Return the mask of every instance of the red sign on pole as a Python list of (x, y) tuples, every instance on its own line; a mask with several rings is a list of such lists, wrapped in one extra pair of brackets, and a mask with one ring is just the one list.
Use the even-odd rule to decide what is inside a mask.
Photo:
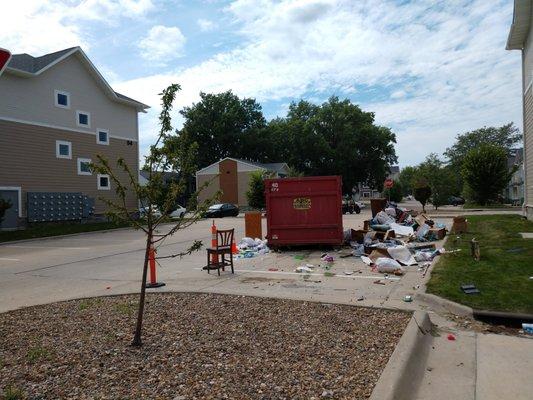
[(387, 178), (384, 183), (385, 188), (389, 189), (393, 187), (394, 183), (393, 179)]
[(7, 50), (0, 48), (0, 75), (6, 67), (8, 63), (11, 58), (11, 53)]

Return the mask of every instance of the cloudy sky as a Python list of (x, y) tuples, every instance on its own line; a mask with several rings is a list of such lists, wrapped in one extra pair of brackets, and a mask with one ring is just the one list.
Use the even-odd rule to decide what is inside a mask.
[[(176, 110), (197, 100), (199, 92), (218, 92), (231, 89), (240, 96), (256, 98), (262, 105), (267, 119), (284, 115), (290, 102), (302, 98), (319, 103), (334, 95), (350, 99), (366, 110), (376, 112), (377, 123), (391, 127), (397, 135), (397, 152), (401, 166), (418, 163), (430, 152), (442, 153), (452, 142), (456, 134), (487, 125), (500, 125), (513, 120), (521, 129), (520, 53), (505, 51), (505, 44), (512, 17), (512, 0), (279, 0), (2, 0), (3, 15), (9, 16), (0, 28), (0, 45), (16, 53), (26, 52), (35, 56), (73, 46), (80, 45), (116, 90), (152, 106), (151, 112), (140, 116), (141, 147), (145, 149), (152, 139), (157, 128), (158, 92), (172, 82), (180, 83), (183, 89), (176, 102)], [(179, 128), (181, 121), (176, 115), (175, 126)]]

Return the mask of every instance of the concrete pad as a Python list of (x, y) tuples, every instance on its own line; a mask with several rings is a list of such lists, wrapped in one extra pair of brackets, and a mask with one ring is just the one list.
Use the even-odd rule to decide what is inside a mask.
[(502, 399), (525, 400), (533, 398), (533, 339), (491, 334), (479, 334), (477, 344), (477, 393), (476, 400), (498, 400)]
[(451, 332), (457, 340), (451, 341), (447, 338), (449, 331), (437, 329), (438, 335), (433, 338), (423, 377), (416, 394), (412, 399), (421, 400), (431, 399), (436, 400), (475, 400), (476, 382), (476, 334), (472, 332)]

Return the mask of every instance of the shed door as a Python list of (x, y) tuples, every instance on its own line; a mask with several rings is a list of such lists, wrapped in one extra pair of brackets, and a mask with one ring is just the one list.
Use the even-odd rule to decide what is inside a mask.
[(8, 209), (5, 212), (3, 220), (0, 226), (1, 229), (5, 229), (16, 228), (18, 225), (18, 220), (19, 208), (20, 206), (18, 202), (18, 191), (14, 190), (0, 190), (0, 198), (1, 198), (10, 202), (12, 206)]

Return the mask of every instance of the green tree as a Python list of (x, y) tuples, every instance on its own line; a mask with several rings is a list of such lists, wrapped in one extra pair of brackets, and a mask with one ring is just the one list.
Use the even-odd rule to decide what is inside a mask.
[(509, 169), (507, 162), (507, 152), (505, 148), (490, 144), (484, 144), (476, 148), (469, 151), (465, 157), (462, 168), (462, 175), (474, 201), (480, 205), (484, 205), (491, 201), (497, 200), (499, 195), (507, 185), (517, 167)]
[(423, 176), (431, 189), (431, 194), (430, 201), (436, 209), (441, 206), (447, 204), (449, 197), (454, 193), (454, 175), (451, 168), (445, 165), (443, 161), (435, 153), (431, 153), (417, 168), (419, 176)]
[(402, 201), (403, 197), (403, 189), (401, 183), (397, 180), (395, 180), (393, 184), (392, 188), (385, 188), (383, 192), (384, 197), (390, 200), (391, 201), (398, 203)]
[(255, 209), (265, 209), (264, 179), (269, 176), (263, 171), (255, 171), (250, 174), (249, 188), (246, 193), (247, 198), (249, 206)]
[[(166, 221), (175, 204), (176, 198), (186, 189), (186, 177), (195, 169), (194, 158), (197, 151), (197, 143), (166, 146), (165, 141), (173, 139), (170, 113), (176, 94), (180, 89), (180, 85), (172, 84), (161, 93), (162, 101), (162, 110), (159, 117), (160, 129), (156, 142), (150, 147), (149, 154), (146, 158), (145, 170), (149, 172), (146, 185), (142, 187), (138, 182), (138, 171), (132, 171), (123, 158), (119, 158), (114, 166), (107, 158), (97, 154), (98, 161), (92, 165), (94, 172), (102, 174), (108, 174), (118, 196), (118, 201), (100, 198), (108, 207), (107, 214), (110, 219), (117, 222), (124, 222), (145, 233), (146, 241), (137, 319), (134, 338), (132, 342), (132, 346), (142, 346), (141, 338), (144, 309), (148, 263), (152, 249), (157, 249), (169, 236), (196, 223), (214, 199), (209, 199), (202, 203), (187, 217), (181, 217), (170, 226), (162, 227), (161, 224)], [(126, 195), (130, 190), (134, 192), (137, 199), (145, 209), (152, 210), (161, 199), (162, 193), (166, 193), (166, 197), (162, 203), (161, 216), (148, 212), (145, 221), (136, 220), (133, 211), (126, 206)], [(178, 166), (182, 178), (177, 181), (171, 182), (165, 185), (162, 172), (173, 166)], [(202, 241), (194, 240), (192, 245), (180, 252), (165, 256), (157, 256), (156, 259), (180, 257), (198, 250), (202, 247)], [(116, 170), (123, 171), (128, 175), (128, 182), (123, 182), (117, 177)], [(198, 188), (193, 197), (195, 198), (210, 182)]]
[(413, 186), (413, 192), (415, 199), (421, 203), (423, 208), (423, 212), (425, 212), (425, 206), (430, 198), (432, 193), (431, 188), (427, 181), (424, 177), (415, 178)]
[(457, 166), (461, 166), (464, 159), (469, 151), (475, 149), (484, 144), (492, 144), (503, 148), (509, 150), (523, 139), (517, 127), (511, 122), (500, 127), (485, 127), (457, 135), (454, 145), (446, 149), (443, 155), (449, 159), (450, 164)]
[(264, 154), (269, 151), (268, 146), (269, 142), (263, 133), (266, 123), (260, 104), (254, 99), (241, 99), (230, 91), (218, 94), (212, 94), (200, 93), (200, 101), (180, 111), (184, 119), (183, 127), (173, 140), (184, 143), (177, 147), (186, 148), (193, 143), (197, 143), (199, 151), (195, 160), (198, 167), (204, 167), (221, 159), (227, 157), (245, 158), (251, 161), (266, 161)]
[[(522, 136), (517, 127), (516, 128), (512, 122), (498, 127), (485, 127), (457, 135), (455, 143), (444, 152), (444, 156), (448, 159), (448, 164), (456, 171), (461, 171), (463, 162), (466, 156), (469, 151), (475, 149), (484, 144), (492, 144), (503, 148), (509, 150), (522, 141)], [(454, 180), (453, 195), (460, 195), (463, 191), (463, 181), (461, 173), (457, 173)]]
[(381, 188), (390, 166), (397, 161), (394, 146), (396, 139), (394, 134), (388, 128), (376, 125), (373, 113), (363, 111), (356, 105), (347, 100), (340, 100), (336, 96), (319, 106), (302, 100), (291, 104), (286, 118), (276, 120), (275, 127), (285, 135), (285, 149), (280, 150), (280, 159), (288, 162), (291, 166), (307, 175), (341, 175), (343, 180), (343, 193), (351, 193), (353, 187), (360, 183)]
[(404, 196), (413, 195), (413, 182), (415, 177), (417, 176), (418, 172), (417, 168), (412, 166), (407, 166), (402, 168), (400, 172), (398, 180), (402, 188), (403, 194)]

